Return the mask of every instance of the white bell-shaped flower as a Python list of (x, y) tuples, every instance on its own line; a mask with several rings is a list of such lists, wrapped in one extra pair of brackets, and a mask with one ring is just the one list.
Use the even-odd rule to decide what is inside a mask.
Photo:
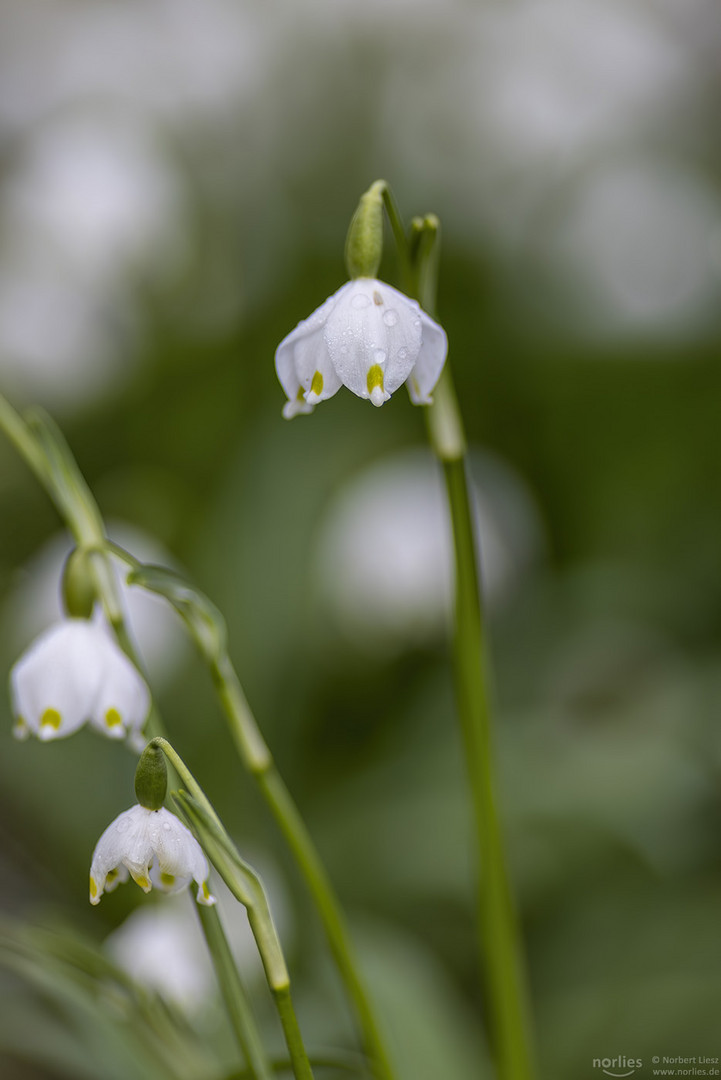
[(301, 322), (278, 346), (275, 359), (278, 378), (288, 398), (282, 414), (287, 418), (312, 411), (315, 404), (333, 396), (343, 384), (357, 395), (380, 407), (405, 381), (414, 404), (431, 404), (430, 395), (441, 373), (447, 354), (447, 339), (444, 330), (422, 310), (419, 304), (392, 287), (374, 278), (359, 277), (345, 284), (307, 319)]
[(137, 737), (145, 722), (150, 706), (149, 690), (135, 667), (111, 638), (102, 624), (79, 618), (68, 618), (42, 633), (16, 663), (10, 673), (10, 688), (16, 738), (25, 738), (32, 734), (43, 740), (68, 736), (88, 722), (108, 736), (114, 738)]
[(194, 881), (198, 886), (197, 899), (200, 904), (211, 905), (217, 902), (208, 887), (209, 866), (200, 846), (190, 832), (175, 815), (166, 809), (150, 810), (138, 804), (118, 816), (103, 833), (95, 848), (91, 864), (89, 885), (90, 903), (99, 904), (103, 892), (109, 892), (130, 876), (147, 894), (153, 885), (167, 893), (176, 893)]

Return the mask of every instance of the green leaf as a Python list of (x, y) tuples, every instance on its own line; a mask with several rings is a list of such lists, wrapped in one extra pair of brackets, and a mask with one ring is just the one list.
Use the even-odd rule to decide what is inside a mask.
[(0, 967), (18, 976), (33, 992), (23, 1011), (22, 1023), (16, 1018), (10, 1021), (8, 1011), (12, 1001), (4, 999), (0, 1024), (0, 1049), (41, 1065), (53, 1063), (72, 1076), (92, 1078), (101, 1074), (109, 1080), (122, 1080), (129, 1075), (144, 1080), (197, 1080), (212, 1067), (186, 1024), (178, 1021), (157, 996), (139, 986), (103, 954), (99, 947), (64, 928), (32, 927), (4, 918), (0, 924)]

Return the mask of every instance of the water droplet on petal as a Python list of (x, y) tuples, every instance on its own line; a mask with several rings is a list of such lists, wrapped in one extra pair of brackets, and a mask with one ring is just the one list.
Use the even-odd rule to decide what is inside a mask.
[(419, 319), (414, 319), (413, 324), (414, 328), (420, 328), (421, 326), (421, 320)]
[(363, 309), (371, 304), (371, 299), (366, 293), (356, 293), (351, 300), (351, 305), (357, 309)]
[(388, 327), (393, 326), (397, 324), (398, 320), (398, 315), (396, 311), (392, 309), (384, 311), (383, 317), (383, 321)]
[(163, 823), (163, 829), (166, 831), (170, 831), (171, 827), (170, 823), (166, 821), (164, 822)]
[(404, 347), (400, 347), (397, 354), (398, 355), (398, 359), (402, 361), (406, 359), (408, 355), (408, 349)]
[(377, 364), (383, 364), (386, 360), (387, 353), (382, 349), (375, 349), (373, 354), (374, 362)]

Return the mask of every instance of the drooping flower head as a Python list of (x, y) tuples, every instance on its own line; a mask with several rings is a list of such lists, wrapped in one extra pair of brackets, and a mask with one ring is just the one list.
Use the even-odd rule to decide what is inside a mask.
[(130, 877), (147, 893), (154, 886), (167, 893), (175, 893), (186, 887), (194, 880), (198, 886), (197, 901), (210, 906), (216, 902), (208, 888), (209, 866), (200, 846), (183, 822), (162, 806), (167, 788), (167, 769), (164, 753), (154, 740), (145, 747), (136, 768), (135, 787), (138, 804), (118, 816), (103, 833), (95, 848), (92, 859), (89, 886), (91, 904), (98, 904), (104, 891), (110, 891)]
[(10, 690), (16, 737), (27, 738), (31, 733), (43, 740), (66, 737), (88, 722), (110, 738), (138, 737), (148, 713), (151, 698), (146, 684), (132, 663), (111, 638), (102, 624), (82, 618), (67, 618), (42, 633), (16, 663), (10, 673)]
[(346, 265), (351, 279), (281, 341), (275, 354), (276, 372), (288, 399), (282, 414), (287, 418), (312, 411), (316, 404), (334, 395), (343, 384), (358, 396), (380, 406), (405, 382), (414, 405), (431, 405), (431, 393), (441, 373), (448, 352), (445, 332), (415, 301), (377, 278), (383, 247), (383, 206), (392, 202), (386, 182), (379, 179), (362, 195), (348, 230), (345, 252)]
[(444, 330), (422, 310), (419, 304), (391, 286), (375, 278), (358, 277), (344, 285), (307, 319), (301, 322), (278, 346), (275, 359), (278, 378), (288, 398), (282, 414), (287, 418), (312, 411), (315, 404), (333, 396), (343, 384), (359, 397), (368, 399), (376, 406), (382, 405), (403, 383), (407, 383), (411, 400), (416, 404), (430, 404), (431, 393), (441, 373), (447, 355), (447, 340)]
[(90, 870), (90, 903), (99, 904), (103, 892), (110, 892), (119, 884), (127, 881), (129, 875), (147, 894), (154, 885), (167, 894), (178, 892), (194, 881), (198, 884), (197, 901), (209, 906), (216, 902), (208, 887), (209, 866), (199, 844), (178, 818), (165, 808), (153, 810), (137, 805), (118, 816), (103, 833), (95, 847)]

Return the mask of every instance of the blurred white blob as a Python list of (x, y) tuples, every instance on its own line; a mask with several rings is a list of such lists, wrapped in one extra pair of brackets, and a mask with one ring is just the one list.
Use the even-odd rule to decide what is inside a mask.
[[(502, 242), (513, 241), (539, 208), (538, 204), (567, 171), (624, 138), (636, 138), (651, 124), (662, 125), (674, 116), (673, 109), (694, 78), (694, 55), (677, 32), (651, 9), (621, 0), (520, 0), (513, 4), (483, 4), (456, 20), (444, 20), (426, 40), (417, 32), (411, 48), (401, 50), (388, 71), (389, 83), (383, 113), (384, 153), (390, 155), (415, 191), (419, 186), (435, 204), (438, 190), (456, 194), (443, 206), (443, 220), (454, 223), (462, 237), (479, 225)], [(421, 81), (414, 76), (421, 64), (425, 75)]]
[[(320, 527), (313, 570), (322, 596), (335, 620), (350, 637), (372, 649), (422, 644), (443, 633), (450, 617), (453, 581), (453, 552), (443, 477), (435, 461), (423, 451), (413, 450), (389, 456), (350, 480), (330, 506)], [(543, 549), (542, 532), (534, 503), (523, 482), (508, 465), (486, 454), (474, 452), (470, 464), (485, 597), (491, 606), (500, 604)]]
[(178, 181), (155, 139), (135, 119), (116, 112), (75, 116), (40, 130), (21, 159), (19, 167), (4, 185), (4, 208), (16, 228), (51, 251), (61, 254), (69, 271), (86, 275), (100, 274), (111, 279), (126, 275), (130, 265), (164, 255), (167, 238), (183, 207)]
[(476, 69), (481, 122), (501, 148), (527, 158), (540, 154), (576, 152), (638, 126), (656, 113), (664, 96), (677, 88), (685, 73), (684, 56), (671, 30), (651, 11), (623, 0), (523, 0), (508, 7), (487, 7), (481, 21), (483, 60)]
[[(106, 940), (105, 946), (116, 963), (140, 984), (154, 990), (190, 1014), (199, 1013), (218, 990), (191, 894), (187, 892), (173, 896), (163, 896), (160, 903), (141, 903)], [(244, 983), (263, 982), (263, 969), (245, 910), (218, 876), (213, 873), (210, 886), (217, 899), (217, 910)], [(293, 944), (293, 921), (286, 887), (278, 869), (264, 854), (259, 858), (243, 849), (243, 855), (261, 874), (269, 900), (271, 911), (286, 957)]]
[[(262, 33), (264, 21), (256, 15), (253, 5), (239, 4), (232, 0), (205, 0), (201, 8), (192, 0), (145, 0), (141, 9), (131, 4), (89, 5), (68, 0), (58, 0), (52, 5), (27, 2), (4, 10), (6, 48), (0, 43), (0, 116), (9, 124), (36, 122), (60, 105), (70, 105), (90, 95), (135, 105), (144, 113), (155, 112), (181, 123), (198, 121), (198, 114), (227, 106), (234, 96), (252, 89), (267, 63), (267, 48)], [(265, 30), (277, 30), (277, 11), (265, 20)]]
[(135, 274), (156, 275), (176, 263), (182, 253), (184, 201), (179, 177), (142, 124), (114, 112), (59, 119), (37, 133), (6, 176), (0, 197), (0, 232), (4, 240), (0, 269), (0, 370), (4, 382), (47, 404), (79, 405), (128, 376), (128, 339), (133, 337), (132, 293)]
[(0, 263), (0, 373), (4, 390), (30, 397), (62, 412), (97, 397), (116, 385), (121, 377), (121, 357), (115, 350), (118, 338), (127, 339), (131, 332), (128, 312), (113, 312), (113, 325), (107, 325), (101, 299), (93, 285), (86, 288), (81, 280), (64, 277), (60, 265), (26, 250), (16, 251), (11, 266), (12, 250), (10, 245)]
[(166, 999), (191, 1014), (198, 1012), (214, 993), (214, 977), (203, 938), (198, 926), (197, 917), (191, 907), (192, 899), (187, 893), (162, 898), (161, 903), (145, 903), (134, 910), (106, 940), (105, 946), (113, 960), (139, 984), (158, 993)]
[(683, 329), (684, 323), (712, 313), (721, 297), (721, 285), (714, 261), (712, 238), (721, 232), (721, 199), (702, 178), (670, 163), (640, 157), (613, 163), (590, 174), (569, 199), (555, 239), (549, 245), (560, 266), (591, 299), (598, 330), (608, 334), (623, 329)]
[[(7, 627), (12, 645), (19, 651), (49, 626), (61, 619), (60, 579), (65, 560), (72, 549), (70, 538), (65, 533), (50, 539), (18, 573), (18, 584), (10, 593), (3, 612), (3, 620)], [(119, 568), (118, 577), (132, 638), (136, 641), (144, 666), (149, 674), (151, 683), (158, 684), (169, 679), (187, 654), (188, 642), (179, 618), (161, 598), (136, 587), (129, 588), (124, 583), (123, 566)], [(157, 541), (129, 524), (109, 522), (108, 529), (110, 538), (141, 561), (173, 566), (173, 559)]]

